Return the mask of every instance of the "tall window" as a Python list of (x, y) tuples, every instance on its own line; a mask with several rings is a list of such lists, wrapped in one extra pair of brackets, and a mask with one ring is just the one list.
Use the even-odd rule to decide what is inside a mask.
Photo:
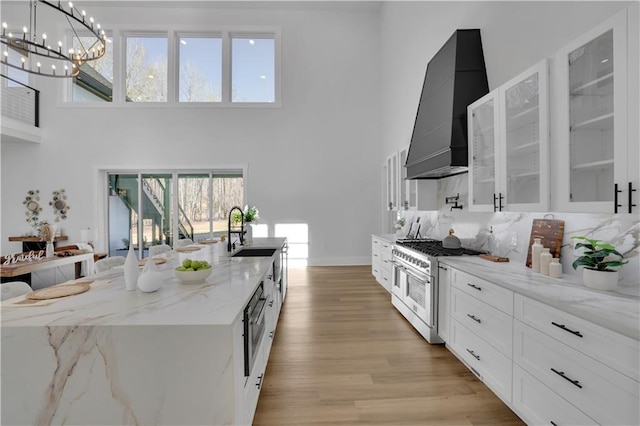
[(275, 41), (273, 37), (265, 38), (252, 37), (248, 35), (234, 36), (232, 38), (232, 56), (231, 60), (232, 72), (232, 87), (231, 98), (232, 102), (258, 102), (271, 103), (275, 102)]
[(109, 173), (109, 255), (124, 255), (130, 243), (137, 250), (142, 250), (141, 256), (145, 256), (149, 246), (159, 244), (175, 245), (177, 239), (188, 238), (195, 241), (210, 238), (215, 234), (225, 232), (227, 228), (227, 216), (232, 206), (243, 206), (244, 192), (243, 171), (223, 170), (212, 172), (182, 172), (172, 171), (148, 173)]
[[(107, 41), (106, 53), (99, 59), (87, 62), (81, 65), (78, 76), (73, 79), (73, 84), (71, 97), (74, 102), (111, 102), (113, 99), (113, 58), (112, 37), (108, 36)], [(92, 46), (91, 43), (95, 41), (95, 37), (77, 37), (73, 36), (71, 43), (73, 49), (91, 50)]]
[(179, 102), (221, 102), (222, 74), (222, 39), (218, 37), (206, 37), (179, 37)]
[(167, 59), (168, 41), (166, 36), (131, 36), (126, 38), (126, 60), (125, 93), (127, 102), (167, 102), (167, 76), (168, 64)]

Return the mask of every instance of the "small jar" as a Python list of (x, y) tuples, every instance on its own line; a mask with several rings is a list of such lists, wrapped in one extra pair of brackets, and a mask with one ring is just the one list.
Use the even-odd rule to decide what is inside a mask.
[(549, 269), (550, 263), (552, 259), (552, 256), (549, 248), (543, 248), (541, 253), (540, 256), (540, 273), (544, 275), (549, 275)]
[(534, 238), (534, 242), (531, 247), (531, 265), (533, 272), (540, 272), (540, 255), (542, 251), (543, 246), (541, 243), (542, 238)]
[(555, 278), (560, 278), (562, 275), (562, 265), (559, 258), (552, 258), (550, 263), (549, 266), (549, 276)]

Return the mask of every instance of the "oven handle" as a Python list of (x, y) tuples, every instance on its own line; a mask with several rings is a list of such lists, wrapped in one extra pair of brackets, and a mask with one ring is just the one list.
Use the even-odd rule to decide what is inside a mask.
[[(252, 326), (258, 324), (262, 319), (266, 311), (264, 308), (265, 308), (266, 302), (266, 298), (260, 298), (256, 304), (249, 319), (249, 322)], [(259, 312), (257, 316), (253, 315), (253, 311), (254, 312), (259, 309)], [(258, 309), (257, 306), (261, 306)]]
[(396, 261), (392, 261), (391, 263), (396, 267), (401, 270), (405, 273), (422, 282), (427, 282), (425, 283), (431, 284), (432, 280), (430, 275), (427, 275), (417, 274), (410, 269)]

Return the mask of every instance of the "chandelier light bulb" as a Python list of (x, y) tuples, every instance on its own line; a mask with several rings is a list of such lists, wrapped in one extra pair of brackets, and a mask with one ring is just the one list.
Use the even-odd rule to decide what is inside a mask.
[(44, 33), (42, 35), (43, 40), (46, 40), (47, 39), (47, 35), (48, 34)]
[(2, 24), (2, 28), (5, 29), (7, 29), (8, 26), (6, 22), (3, 22)]
[(6, 49), (3, 53), (5, 57), (8, 57), (8, 52)]
[(27, 33), (28, 31), (28, 29), (25, 25), (23, 28), (23, 33)]
[(86, 15), (86, 11), (84, 10), (82, 10), (81, 13), (84, 18)]
[(73, 3), (70, 1), (68, 4), (70, 9), (74, 10), (73, 9)]

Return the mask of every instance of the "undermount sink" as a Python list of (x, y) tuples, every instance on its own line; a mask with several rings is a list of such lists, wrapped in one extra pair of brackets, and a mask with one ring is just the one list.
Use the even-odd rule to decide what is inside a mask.
[(245, 248), (241, 249), (232, 255), (232, 257), (271, 257), (276, 251), (276, 249), (270, 248)]

